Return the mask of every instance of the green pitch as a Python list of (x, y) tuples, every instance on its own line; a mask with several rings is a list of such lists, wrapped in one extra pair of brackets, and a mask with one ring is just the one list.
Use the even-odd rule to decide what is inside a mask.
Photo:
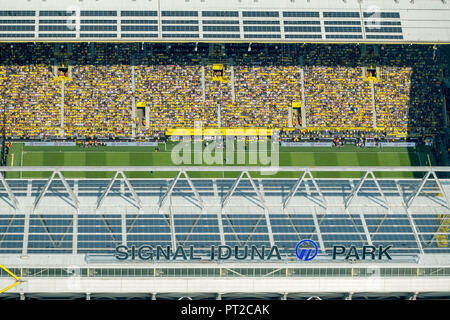
[[(78, 146), (74, 147), (25, 147), (23, 143), (13, 143), (8, 156), (7, 166), (110, 166), (114, 167), (123, 166), (178, 166), (172, 162), (172, 150), (175, 145), (174, 143), (160, 144), (158, 153), (155, 147), (95, 147), (83, 148)], [(390, 166), (426, 166), (435, 164), (434, 158), (427, 147), (415, 148), (359, 148), (352, 146), (346, 146), (341, 148), (305, 147), (280, 147), (279, 154), (279, 166), (286, 166)], [(139, 172), (126, 172), (127, 176), (133, 178), (167, 178), (176, 176), (175, 172)], [(191, 172), (190, 176), (196, 178), (230, 178), (239, 176), (239, 172)], [(112, 177), (113, 173), (95, 172), (63, 172), (67, 178), (105, 178)], [(334, 171), (317, 173), (315, 177), (344, 178), (356, 178), (361, 177), (362, 173), (347, 173)], [(8, 173), (6, 178), (42, 178), (49, 177), (50, 173), (40, 172), (23, 172), (21, 173)], [(396, 177), (400, 178), (414, 177), (414, 173), (376, 173), (376, 176), (381, 178)], [(268, 178), (297, 178), (299, 173), (284, 172), (271, 176), (262, 176)], [(240, 165), (261, 165), (261, 163), (249, 164), (249, 151), (245, 151), (245, 164), (234, 164), (234, 166)], [(200, 165), (194, 163), (194, 156), (192, 153), (190, 166)], [(251, 176), (260, 177), (256, 170)], [(229, 164), (223, 164), (223, 166), (233, 166)], [(218, 156), (225, 158), (224, 154)], [(237, 158), (235, 153), (235, 163)]]

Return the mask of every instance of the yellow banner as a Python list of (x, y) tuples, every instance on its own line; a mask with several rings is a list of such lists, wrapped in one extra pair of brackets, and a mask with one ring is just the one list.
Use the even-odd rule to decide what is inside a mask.
[(183, 136), (192, 136), (196, 135), (211, 136), (254, 136), (258, 135), (263, 136), (271, 136), (274, 129), (275, 130), (282, 130), (280, 129), (254, 128), (204, 128), (200, 129), (188, 128), (171, 128), (166, 131), (166, 135)]
[(292, 106), (294, 109), (297, 108), (301, 108), (301, 102), (292, 102)]

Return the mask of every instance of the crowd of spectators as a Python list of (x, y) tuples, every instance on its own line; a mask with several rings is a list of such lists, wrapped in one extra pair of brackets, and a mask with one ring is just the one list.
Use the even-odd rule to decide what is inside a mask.
[(72, 49), (75, 57), (89, 57), (88, 61), (80, 61), (72, 66), (72, 79), (65, 84), (65, 135), (69, 137), (77, 137), (90, 136), (107, 137), (111, 136), (126, 137), (131, 135), (131, 117), (132, 101), (131, 70), (128, 64), (121, 63), (118, 57), (127, 53), (120, 54), (113, 45), (95, 47), (95, 53), (91, 54), (86, 44), (74, 44)]
[(215, 107), (203, 103), (202, 99), (201, 62), (197, 52), (188, 46), (179, 46), (175, 48), (171, 47), (161, 46), (154, 47), (152, 54), (143, 55), (138, 57), (135, 67), (136, 75), (136, 87), (135, 91), (136, 101), (146, 104), (149, 109), (149, 124), (152, 129), (162, 130), (173, 127), (193, 127), (196, 121), (202, 121), (204, 127), (214, 126), (216, 122)]
[[(359, 47), (351, 45), (326, 46), (317, 46), (308, 48), (304, 61), (305, 65), (305, 87), (306, 115), (308, 126), (315, 127), (363, 127), (367, 128), (373, 126), (373, 112), (372, 108), (370, 83), (364, 80), (362, 72), (361, 65), (352, 61), (356, 57), (360, 56)], [(348, 57), (344, 61), (343, 57)]]
[(40, 44), (0, 44), (0, 106), (5, 118), (5, 130), (7, 135), (19, 137), (27, 137), (31, 136), (43, 138), (59, 135), (61, 122), (60, 116), (61, 98), (61, 84), (55, 80), (50, 62), (53, 47), (49, 44), (38, 43)]
[[(130, 138), (134, 129), (137, 138), (146, 138), (166, 129), (176, 127), (193, 127), (197, 120), (205, 127), (217, 127), (220, 119), (221, 127), (253, 127), (284, 128), (289, 126), (289, 106), (302, 100), (301, 83), (301, 68), (304, 72), (305, 105), (302, 110), (306, 114), (307, 130), (301, 130), (295, 118), (299, 134), (296, 139), (308, 139), (315, 134), (322, 138), (335, 129), (339, 132), (351, 128), (364, 131), (367, 136), (376, 136), (382, 127), (387, 136), (399, 136), (432, 134), (443, 125), (442, 101), (439, 62), (432, 46), (412, 46), (386, 45), (364, 50), (360, 45), (292, 45), (238, 44), (222, 45), (215, 49), (213, 58), (208, 44), (118, 44), (80, 43), (66, 44), (62, 50), (59, 44), (38, 43), (34, 44), (0, 44), (0, 102), (5, 110), (7, 134), (16, 137), (46, 137), (61, 136), (61, 100), (64, 92), (64, 136), (69, 137), (95, 136), (99, 137)], [(62, 72), (67, 79), (63, 88), (54, 62), (62, 60), (61, 54), (67, 58), (69, 70)], [(379, 66), (378, 80), (372, 84), (364, 79), (363, 66)], [(132, 103), (141, 103), (148, 108), (148, 119), (143, 120), (132, 114)], [(216, 81), (212, 67), (214, 58), (224, 64), (223, 81)], [(375, 120), (378, 128), (373, 128)]]

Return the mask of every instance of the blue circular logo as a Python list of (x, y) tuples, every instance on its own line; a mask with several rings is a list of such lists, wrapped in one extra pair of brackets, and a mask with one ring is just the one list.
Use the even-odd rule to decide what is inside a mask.
[[(308, 239), (304, 240), (303, 240), (298, 243), (295, 250), (298, 258), (303, 261), (309, 261), (313, 259), (317, 256), (318, 252), (318, 248), (317, 244), (313, 241)], [(313, 245), (315, 250), (314, 254), (311, 257), (311, 253), (313, 249), (314, 248), (302, 248), (299, 253), (299, 247), (304, 243), (309, 243)]]

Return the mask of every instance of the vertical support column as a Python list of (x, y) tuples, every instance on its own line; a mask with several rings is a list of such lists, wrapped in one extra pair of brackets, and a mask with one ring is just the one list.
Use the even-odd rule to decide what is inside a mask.
[(135, 67), (134, 69), (135, 63), (135, 59), (133, 56), (131, 64), (132, 85), (132, 89), (133, 93), (132, 98), (132, 138), (135, 138), (136, 134), (136, 108), (135, 89)]
[(22, 256), (27, 256), (28, 244), (29, 233), (30, 217), (30, 209), (27, 209), (25, 214), (24, 223), (24, 230), (23, 241)]
[(150, 125), (150, 108), (147, 104), (145, 107), (145, 111), (146, 129), (149, 129)]
[(292, 109), (292, 105), (291, 104), (288, 108), (288, 124), (289, 128), (292, 128), (293, 126)]
[(205, 69), (204, 60), (202, 60), (201, 75), (202, 93), (202, 101), (205, 102), (206, 98), (206, 91), (205, 74)]
[(304, 81), (305, 77), (304, 75), (303, 60), (303, 56), (301, 56), (300, 59), (300, 63), (301, 87), (301, 103), (302, 123), (302, 127), (305, 128), (307, 127), (306, 110), (306, 105), (305, 88)]
[(78, 242), (78, 219), (79, 211), (78, 208), (76, 214), (73, 215), (72, 232), (72, 254), (77, 254)]
[(121, 216), (121, 227), (122, 241), (122, 245), (127, 246), (127, 232), (126, 217), (126, 213), (122, 213)]
[(375, 129), (377, 126), (377, 120), (376, 109), (375, 96), (375, 92), (374, 81), (371, 81), (371, 99), (372, 103), (373, 121), (373, 128)]
[(220, 128), (222, 126), (221, 119), (221, 106), (220, 102), (217, 106), (217, 113), (218, 127)]
[(65, 107), (64, 109), (65, 101), (65, 80), (63, 77), (61, 84), (61, 100), (60, 117), (61, 121), (60, 126), (60, 136), (63, 137), (64, 137), (64, 132), (65, 114)]
[[(267, 230), (268, 232), (269, 241), (272, 247), (275, 245), (272, 229), (271, 222), (268, 209), (265, 206), (264, 211), (265, 217)], [(259, 181), (259, 190), (262, 196), (263, 198), (264, 196), (264, 190), (261, 178)]]
[(363, 60), (361, 69), (362, 73), (363, 79), (365, 82), (366, 78), (366, 70), (365, 61), (364, 62)]
[(231, 81), (232, 97), (232, 101), (234, 104), (236, 100), (235, 87), (235, 78), (234, 65), (231, 65)]
[(39, 23), (39, 10), (36, 10), (35, 13), (34, 20), (35, 18), (34, 23), (34, 37), (37, 41), (38, 37)]
[(221, 245), (225, 245), (224, 231), (223, 224), (223, 220), (222, 218), (224, 214), (224, 209), (223, 207), (219, 210), (217, 210), (217, 214), (219, 233)]
[(169, 196), (169, 202), (170, 202), (168, 207), (169, 213), (170, 224), (171, 240), (171, 244), (172, 248), (176, 248), (176, 243), (177, 243), (176, 239), (176, 235), (174, 219), (174, 215), (172, 207), (172, 199), (170, 195)]

